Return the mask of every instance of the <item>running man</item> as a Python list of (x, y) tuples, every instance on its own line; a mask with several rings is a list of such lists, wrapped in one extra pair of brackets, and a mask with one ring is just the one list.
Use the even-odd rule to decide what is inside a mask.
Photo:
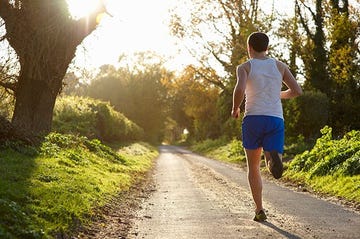
[[(261, 154), (263, 149), (264, 151), (266, 164), (275, 179), (281, 178), (283, 171), (282, 157), (284, 142), (284, 123), (281, 99), (288, 99), (296, 97), (302, 94), (302, 90), (286, 64), (273, 58), (269, 58), (267, 54), (269, 39), (265, 33), (259, 32), (254, 32), (248, 37), (247, 42), (248, 55), (250, 59), (237, 67), (237, 82), (233, 92), (233, 105), (231, 114), (233, 118), (238, 118), (240, 114), (240, 106), (245, 97), (245, 113), (242, 124), (242, 139), (246, 154), (248, 169), (248, 179), (253, 198), (255, 205), (255, 221), (265, 221), (267, 218), (262, 203), (262, 181), (260, 172)], [(287, 86), (287, 90), (281, 90), (283, 83)]]

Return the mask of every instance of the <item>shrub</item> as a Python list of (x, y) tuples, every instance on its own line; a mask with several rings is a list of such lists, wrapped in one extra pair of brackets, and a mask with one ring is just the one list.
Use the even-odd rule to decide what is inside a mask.
[(302, 96), (284, 102), (284, 113), (286, 133), (287, 137), (296, 137), (299, 135), (303, 135), (306, 139), (318, 137), (318, 133), (321, 128), (325, 126), (328, 120), (329, 114), (329, 100), (327, 96), (323, 93), (315, 91), (307, 91)]
[(360, 131), (350, 131), (342, 139), (332, 139), (332, 129), (327, 126), (321, 130), (322, 136), (317, 141), (314, 147), (309, 151), (305, 151), (303, 154), (296, 156), (294, 160), (290, 163), (289, 168), (291, 170), (301, 172), (308, 172), (310, 177), (315, 176), (331, 175), (337, 173), (344, 175), (356, 175), (360, 174)]
[(89, 98), (70, 96), (62, 97), (57, 100), (54, 111), (53, 130), (60, 133), (69, 134), (77, 134), (91, 138), (98, 138), (109, 142), (121, 140), (126, 141), (140, 139), (143, 135), (143, 130), (138, 126), (127, 118), (122, 114), (114, 110), (109, 103)]

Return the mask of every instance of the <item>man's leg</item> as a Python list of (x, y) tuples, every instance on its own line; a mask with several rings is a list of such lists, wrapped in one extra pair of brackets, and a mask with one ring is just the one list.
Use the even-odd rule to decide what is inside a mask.
[(267, 151), (264, 152), (265, 156), (265, 160), (267, 168), (268, 168), (276, 180), (277, 179), (281, 178), (281, 177), (283, 173), (282, 154), (274, 150), (274, 151), (271, 152)]
[(248, 169), (248, 179), (252, 194), (254, 202), (255, 202), (255, 209), (256, 213), (263, 209), (262, 202), (262, 182), (260, 170), (261, 156), (262, 148), (259, 148), (254, 150), (246, 149), (245, 149), (247, 161)]

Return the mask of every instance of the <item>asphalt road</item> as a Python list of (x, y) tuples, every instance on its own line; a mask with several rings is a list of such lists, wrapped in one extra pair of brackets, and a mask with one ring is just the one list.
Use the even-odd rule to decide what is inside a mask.
[(267, 222), (259, 223), (252, 220), (254, 214), (252, 201), (247, 182), (246, 172), (242, 169), (233, 165), (220, 162), (202, 157), (191, 152), (174, 146), (160, 146), (160, 155), (157, 161), (154, 177), (156, 189), (149, 198), (145, 199), (132, 222), (132, 226), (127, 238), (170, 239), (187, 238), (201, 239), (243, 238), (360, 238), (360, 214), (337, 204), (317, 198), (306, 192), (298, 192), (274, 182), (264, 179), (263, 194), (264, 206), (267, 212), (268, 218)]

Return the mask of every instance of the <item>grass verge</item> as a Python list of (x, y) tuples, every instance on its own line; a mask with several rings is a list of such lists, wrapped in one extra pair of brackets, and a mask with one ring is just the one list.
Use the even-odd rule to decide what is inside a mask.
[(245, 153), (242, 146), (242, 142), (235, 139), (230, 141), (226, 139), (220, 139), (213, 140), (207, 140), (200, 142), (198, 142), (190, 147), (190, 149), (201, 154), (213, 159), (220, 160), (226, 162), (241, 164), (244, 164), (246, 161)]
[(84, 223), (90, 218), (94, 208), (103, 206), (108, 199), (123, 190), (127, 190), (135, 180), (135, 175), (148, 170), (157, 154), (155, 149), (144, 143), (138, 143), (117, 148), (118, 153), (97, 140), (88, 140), (87, 138), (53, 133), (49, 135), (39, 148), (30, 147), (12, 142), (2, 146), (0, 150), (0, 238), (45, 238), (62, 237)]
[[(286, 160), (294, 158), (285, 164), (285, 172), (282, 180), (297, 185), (305, 186), (314, 192), (322, 195), (333, 196), (348, 202), (356, 208), (360, 210), (360, 131), (352, 131), (348, 133), (341, 139), (332, 139), (331, 127), (324, 127), (321, 132), (323, 136), (319, 138), (310, 150), (305, 150), (309, 147), (300, 139), (298, 144), (293, 144), (285, 147), (285, 156)], [(206, 140), (195, 144), (190, 148), (194, 151), (218, 160), (245, 165), (246, 160), (242, 146), (241, 141), (235, 140), (217, 139), (219, 140)], [(264, 166), (261, 171), (267, 171)]]
[(352, 131), (345, 134), (343, 138), (337, 139), (333, 139), (332, 134), (332, 129), (329, 127), (325, 127), (321, 130), (322, 136), (316, 142), (313, 148), (297, 155), (288, 165), (284, 177), (285, 179), (308, 186), (313, 190), (319, 193), (338, 197), (354, 203), (360, 206), (360, 131)]

